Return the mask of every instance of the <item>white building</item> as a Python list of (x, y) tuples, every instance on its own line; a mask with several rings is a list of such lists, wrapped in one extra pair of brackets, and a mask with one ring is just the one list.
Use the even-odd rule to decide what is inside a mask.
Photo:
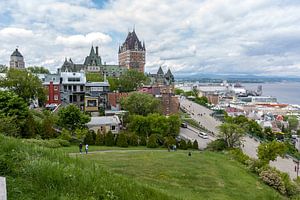
[(10, 68), (23, 69), (25, 69), (25, 64), (24, 59), (22, 55), (18, 50), (17, 48), (12, 54), (10, 57)]

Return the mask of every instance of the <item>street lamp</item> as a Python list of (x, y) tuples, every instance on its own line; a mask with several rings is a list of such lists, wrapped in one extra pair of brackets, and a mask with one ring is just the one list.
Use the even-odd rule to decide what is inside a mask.
[(295, 168), (295, 172), (297, 173), (297, 177), (298, 179), (299, 169), (299, 160), (297, 157), (297, 160), (293, 159), (293, 162), (296, 164)]

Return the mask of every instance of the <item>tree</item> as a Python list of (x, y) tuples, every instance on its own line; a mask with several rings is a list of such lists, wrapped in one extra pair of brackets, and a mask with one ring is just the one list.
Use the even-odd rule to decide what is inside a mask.
[(187, 150), (187, 144), (185, 140), (181, 140), (180, 143), (179, 148), (185, 150)]
[(145, 116), (152, 113), (160, 113), (160, 101), (151, 95), (137, 92), (134, 92), (130, 94), (129, 93), (128, 97), (122, 99), (121, 101), (121, 105), (123, 109), (128, 110), (130, 114), (134, 114), (141, 115)]
[(114, 141), (114, 136), (110, 130), (109, 132), (105, 134), (105, 145), (108, 146), (114, 146), (115, 142)]
[(90, 117), (87, 115), (81, 112), (79, 108), (76, 106), (72, 104), (71, 104), (66, 107), (59, 110), (58, 115), (58, 123), (61, 127), (66, 128), (72, 131), (76, 130), (74, 129), (82, 128), (84, 127), (86, 123), (90, 121)]
[(139, 145), (142, 146), (146, 146), (147, 144), (147, 142), (146, 137), (142, 136), (141, 136), (139, 141)]
[(118, 80), (119, 86), (120, 93), (121, 92), (128, 92), (135, 91), (144, 84), (148, 82), (148, 80), (147, 76), (143, 75), (145, 74), (136, 70), (127, 70), (126, 72), (119, 77), (119, 82)]
[(98, 145), (104, 145), (105, 143), (105, 139), (104, 134), (99, 131), (98, 131), (96, 135), (95, 144)]
[(84, 144), (88, 144), (91, 145), (95, 144), (95, 138), (93, 136), (93, 132), (91, 131), (87, 131), (87, 132), (84, 138)]
[(239, 147), (241, 143), (241, 140), (245, 133), (243, 128), (241, 128), (238, 125), (229, 123), (223, 123), (223, 124), (219, 126), (220, 134), (219, 132), (218, 138), (224, 140), (228, 148), (232, 148)]
[(149, 121), (146, 117), (139, 115), (131, 115), (130, 119), (130, 123), (128, 125), (129, 130), (139, 135), (140, 136), (149, 136), (151, 131), (150, 129), (150, 125)]
[(273, 141), (269, 142), (261, 143), (258, 147), (257, 154), (258, 152), (258, 158), (266, 164), (267, 164), (271, 161), (273, 161), (279, 156), (283, 157), (285, 154), (287, 150), (287, 149), (284, 143), (279, 142), (275, 141)]
[(288, 117), (289, 129), (292, 130), (297, 130), (297, 129), (299, 122), (296, 116), (290, 116)]
[(82, 141), (82, 138), (84, 140), (89, 131), (87, 129), (83, 128), (78, 128), (74, 131), (77, 138), (78, 139)]
[(193, 149), (194, 149), (198, 150), (199, 148), (197, 140), (195, 139), (193, 143)]
[[(7, 91), (0, 91), (0, 116), (2, 120), (1, 126), (3, 126), (3, 130), (10, 131), (4, 134), (8, 134), (12, 136), (20, 136), (21, 130), (25, 124), (26, 121), (29, 114), (28, 106), (27, 106), (25, 101), (17, 95), (15, 93)], [(9, 129), (10, 126), (13, 129)], [(14, 130), (17, 132), (12, 132)]]
[(150, 148), (157, 148), (158, 147), (157, 136), (154, 134), (153, 134), (148, 138), (147, 147)]
[(0, 125), (1, 123), (0, 130), (0, 134), (1, 134), (9, 136), (14, 136), (16, 137), (20, 135), (20, 128), (17, 123), (15, 117), (11, 117), (3, 115), (0, 114)]
[(98, 72), (87, 72), (86, 75), (86, 80), (89, 82), (100, 82), (104, 81), (104, 79), (102, 75)]
[(50, 111), (46, 110), (45, 112), (44, 110), (44, 119), (42, 121), (42, 137), (45, 139), (49, 139), (54, 137), (55, 135), (55, 129), (54, 131), (53, 127), (55, 123), (55, 119), (53, 115)]
[(178, 115), (170, 115), (167, 119), (169, 127), (169, 135), (171, 135), (175, 137), (176, 136), (179, 134), (180, 130), (181, 121)]
[(38, 77), (29, 72), (25, 70), (14, 69), (10, 69), (7, 73), (7, 77), (4, 79), (0, 81), (0, 87), (4, 87), (11, 91), (12, 91), (25, 100), (25, 102), (30, 103), (30, 100), (37, 99), (39, 100), (39, 104), (45, 102), (46, 98), (46, 93), (41, 81), (40, 81)]
[(36, 123), (33, 117), (32, 113), (29, 113), (25, 121), (24, 126), (22, 126), (21, 132), (21, 136), (24, 138), (33, 138), (36, 134)]
[(263, 138), (263, 131), (261, 127), (257, 122), (253, 120), (249, 120), (248, 123), (248, 125), (247, 132), (252, 135), (257, 136), (260, 138)]
[(149, 114), (146, 118), (147, 120), (150, 125), (150, 133), (152, 134), (156, 134), (162, 136), (166, 136), (170, 135), (169, 132), (169, 128), (170, 128), (168, 123), (168, 119), (164, 116), (159, 114)]
[(275, 135), (270, 127), (266, 127), (264, 130), (264, 137), (269, 141), (275, 140), (276, 136), (275, 138)]
[(177, 88), (175, 88), (175, 95), (179, 95), (184, 94), (184, 90)]
[(110, 91), (118, 91), (119, 89), (119, 80), (117, 78), (113, 77), (109, 77), (107, 78), (110, 86), (108, 87), (110, 87)]
[(188, 140), (187, 144), (187, 148), (190, 149), (194, 148), (193, 147), (191, 140)]
[(132, 135), (131, 133), (128, 139), (128, 142), (130, 146), (138, 146), (138, 136), (137, 135), (133, 133)]
[(123, 133), (122, 133), (118, 135), (117, 140), (117, 144), (116, 142), (117, 146), (122, 147), (128, 147), (127, 136)]
[(71, 141), (72, 137), (70, 131), (66, 130), (68, 129), (63, 128), (60, 135), (59, 134), (59, 138), (64, 140)]
[(164, 146), (167, 147), (174, 145), (176, 145), (176, 140), (172, 137), (170, 136), (166, 138), (165, 141)]
[(41, 66), (42, 67), (34, 66), (32, 67), (27, 67), (27, 70), (32, 73), (37, 74), (50, 74), (49, 70)]

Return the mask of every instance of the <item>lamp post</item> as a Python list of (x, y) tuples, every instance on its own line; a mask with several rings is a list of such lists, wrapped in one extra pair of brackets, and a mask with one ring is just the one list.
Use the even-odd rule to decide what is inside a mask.
[(296, 161), (294, 158), (293, 162), (297, 165), (295, 165), (295, 172), (297, 173), (297, 177), (298, 179), (299, 169), (299, 161), (298, 157)]

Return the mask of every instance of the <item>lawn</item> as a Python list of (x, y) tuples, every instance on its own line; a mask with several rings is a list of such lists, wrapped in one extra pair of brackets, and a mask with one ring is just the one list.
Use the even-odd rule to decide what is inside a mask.
[(277, 192), (260, 181), (257, 176), (251, 174), (241, 165), (224, 154), (209, 152), (201, 152), (197, 151), (193, 152), (191, 157), (187, 156), (187, 151), (170, 152), (164, 151), (153, 151), (150, 150), (146, 151), (100, 152), (93, 154), (79, 156), (83, 159), (92, 160), (106, 169), (123, 177), (134, 180), (142, 185), (152, 188), (175, 199), (198, 200), (205, 199), (218, 199), (222, 200), (245, 199), (284, 199)]

